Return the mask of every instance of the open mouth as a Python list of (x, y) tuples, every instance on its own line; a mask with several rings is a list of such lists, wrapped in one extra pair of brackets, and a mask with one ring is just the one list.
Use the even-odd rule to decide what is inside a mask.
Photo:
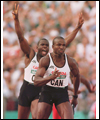
[(42, 50), (42, 54), (43, 56), (47, 54), (47, 51), (46, 50)]
[(65, 51), (61, 50), (58, 52), (62, 53)]

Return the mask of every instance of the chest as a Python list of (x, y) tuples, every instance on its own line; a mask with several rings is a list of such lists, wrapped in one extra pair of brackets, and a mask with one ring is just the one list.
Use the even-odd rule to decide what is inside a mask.
[(66, 62), (65, 59), (61, 60), (53, 59), (53, 62), (56, 67), (61, 68), (65, 65)]

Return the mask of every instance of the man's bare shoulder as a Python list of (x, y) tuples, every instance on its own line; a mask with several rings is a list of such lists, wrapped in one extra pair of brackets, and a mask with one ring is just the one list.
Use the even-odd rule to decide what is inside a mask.
[(39, 62), (40, 66), (44, 67), (48, 67), (50, 62), (50, 60), (49, 55), (45, 55), (47, 56), (42, 57)]
[(68, 55), (67, 56), (67, 57), (69, 65), (76, 64), (78, 65), (75, 59)]
[(77, 61), (75, 59), (68, 55), (67, 56), (68, 61), (72, 60), (70, 61)]
[(43, 57), (39, 60), (44, 61), (45, 59), (48, 60), (49, 60), (49, 55), (47, 55)]

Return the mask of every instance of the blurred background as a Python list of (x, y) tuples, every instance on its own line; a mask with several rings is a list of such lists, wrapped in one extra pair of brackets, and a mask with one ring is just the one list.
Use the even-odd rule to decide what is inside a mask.
[[(83, 13), (84, 23), (81, 29), (76, 36), (72, 43), (70, 43), (65, 52), (76, 60), (79, 66), (80, 73), (85, 76), (88, 80), (90, 84), (96, 84), (96, 1), (3, 1), (3, 118), (6, 119), (17, 119), (18, 101), (17, 99), (19, 94), (20, 88), (23, 82), (24, 70), (25, 65), (24, 62), (24, 55), (20, 48), (19, 42), (15, 31), (14, 25), (14, 21), (12, 16), (12, 12), (15, 3), (19, 3), (19, 19), (22, 30), (23, 28), (24, 35), (28, 42), (31, 47), (36, 51), (37, 51), (36, 46), (37, 42), (42, 38), (45, 38), (49, 40), (50, 46), (50, 51), (48, 52), (52, 52), (52, 46), (51, 48), (53, 38), (59, 35), (65, 38), (68, 35), (73, 31), (77, 24), (78, 20), (79, 13), (81, 12)], [(95, 114), (96, 100), (96, 92), (94, 93), (89, 93), (89, 92), (86, 87), (82, 84), (80, 86), (83, 90), (83, 92), (79, 95), (78, 99), (78, 103), (74, 116), (75, 119), (94, 119), (96, 118)], [(52, 112), (49, 118), (52, 119)], [(31, 119), (31, 115), (30, 113), (30, 117)]]

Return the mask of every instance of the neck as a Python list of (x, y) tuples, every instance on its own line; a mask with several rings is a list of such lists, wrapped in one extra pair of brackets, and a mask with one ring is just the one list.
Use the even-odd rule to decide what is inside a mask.
[(36, 58), (37, 56), (37, 60), (39, 63), (39, 60), (44, 56), (41, 56), (38, 52), (37, 54)]
[(62, 59), (64, 54), (62, 54), (60, 55), (53, 52), (52, 54), (54, 58), (58, 59)]

